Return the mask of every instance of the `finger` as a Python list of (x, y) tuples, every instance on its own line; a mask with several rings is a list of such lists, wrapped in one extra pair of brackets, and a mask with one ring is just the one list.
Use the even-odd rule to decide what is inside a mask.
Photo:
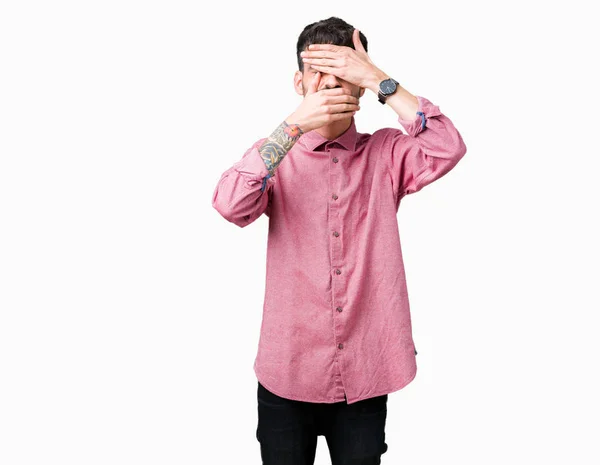
[(342, 94), (344, 95), (334, 96), (330, 97), (330, 101), (333, 103), (345, 103), (358, 104), (360, 100), (356, 97), (352, 95)]
[(311, 44), (307, 47), (310, 51), (323, 50), (329, 50), (335, 52), (339, 52), (344, 47), (331, 44)]
[(316, 51), (305, 51), (301, 52), (301, 57), (304, 58), (335, 58), (339, 57), (339, 52), (336, 52), (324, 50), (320, 50)]
[(337, 58), (314, 58), (304, 57), (303, 59), (303, 63), (307, 63), (311, 65), (335, 66), (339, 67), (342, 63), (340, 59), (336, 57)]
[[(353, 95), (350, 90), (341, 88), (336, 88), (332, 89), (325, 89), (321, 90), (321, 93), (326, 95), (331, 103), (341, 103), (345, 102), (354, 103), (358, 103), (359, 99)], [(338, 92), (332, 92), (334, 91), (340, 91)]]
[(355, 98), (352, 95), (351, 90), (341, 87), (338, 87), (329, 89), (326, 88), (319, 91), (323, 94), (328, 95), (334, 97), (336, 96), (342, 98), (350, 97)]
[(355, 28), (353, 32), (353, 42), (356, 50), (359, 51), (365, 51), (364, 47), (360, 39), (360, 32), (359, 30)]
[(311, 67), (317, 71), (324, 73), (332, 74), (339, 77), (337, 73), (339, 69), (338, 67), (327, 66), (323, 65), (315, 65), (311, 63)]
[(320, 80), (321, 73), (320, 72), (316, 72), (313, 76), (310, 82), (308, 87), (307, 94), (312, 94), (317, 92)]
[(347, 112), (343, 112), (331, 114), (329, 117), (329, 121), (335, 121), (344, 119), (349, 118), (355, 115), (356, 111), (351, 111)]
[(341, 103), (339, 104), (335, 104), (329, 105), (329, 109), (331, 113), (337, 113), (353, 111), (357, 111), (361, 108), (358, 104), (348, 103)]

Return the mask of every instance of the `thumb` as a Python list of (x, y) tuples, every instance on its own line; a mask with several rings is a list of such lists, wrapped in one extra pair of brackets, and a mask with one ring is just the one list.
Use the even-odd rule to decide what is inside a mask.
[(318, 87), (320, 80), (320, 72), (316, 72), (313, 76), (309, 84), (307, 91), (307, 95), (310, 94), (316, 93), (318, 89)]
[(355, 48), (355, 50), (363, 52), (367, 53), (360, 39), (360, 32), (359, 30), (355, 28), (353, 32), (353, 41)]

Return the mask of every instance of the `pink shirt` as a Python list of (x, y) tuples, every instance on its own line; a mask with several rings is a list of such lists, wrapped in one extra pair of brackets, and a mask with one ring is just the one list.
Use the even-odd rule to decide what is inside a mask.
[(417, 96), (420, 108), (414, 121), (398, 119), (409, 135), (396, 128), (382, 128), (372, 134), (356, 132), (354, 116), (350, 128), (336, 139), (329, 141), (314, 130), (303, 134), (287, 154), (271, 178), (258, 150), (266, 138), (260, 139), (230, 168), (223, 173), (213, 194), (212, 205), (227, 220), (241, 227), (251, 224), (264, 212), (269, 218), (266, 281), (260, 338), (253, 368), (258, 379), (267, 389), (284, 398), (317, 403), (354, 402), (400, 390), (416, 376), (416, 349), (413, 341), (410, 310), (396, 214), (403, 196), (416, 192), (449, 172), (466, 153), (466, 146), (450, 119), (425, 97)]

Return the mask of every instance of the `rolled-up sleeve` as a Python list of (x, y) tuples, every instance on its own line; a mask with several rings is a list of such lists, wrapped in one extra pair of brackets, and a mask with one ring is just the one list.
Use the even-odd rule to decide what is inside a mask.
[(227, 220), (241, 227), (246, 226), (254, 221), (267, 210), (270, 204), (270, 198), (275, 180), (270, 174), (258, 150), (266, 138), (262, 138), (251, 146), (245, 153), (242, 158), (222, 174), (213, 193), (212, 202), (213, 207)]
[(416, 96), (419, 102), (416, 117), (412, 120), (405, 120), (398, 117), (398, 121), (404, 128), (408, 134), (404, 134), (400, 129), (392, 128), (384, 128), (385, 132), (383, 143), (383, 155), (386, 159), (391, 173), (394, 191), (399, 199), (405, 195), (417, 192), (425, 186), (440, 178), (450, 171), (466, 153), (466, 146), (460, 134), (450, 119), (441, 112), (438, 106), (422, 96)]

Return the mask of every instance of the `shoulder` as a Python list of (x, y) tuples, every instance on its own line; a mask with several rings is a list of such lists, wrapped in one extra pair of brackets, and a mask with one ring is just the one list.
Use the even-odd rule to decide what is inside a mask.
[(400, 128), (384, 127), (376, 130), (372, 133), (358, 133), (357, 138), (357, 147), (365, 146), (365, 148), (376, 149), (380, 149), (399, 139), (407, 138), (408, 136), (402, 132)]

